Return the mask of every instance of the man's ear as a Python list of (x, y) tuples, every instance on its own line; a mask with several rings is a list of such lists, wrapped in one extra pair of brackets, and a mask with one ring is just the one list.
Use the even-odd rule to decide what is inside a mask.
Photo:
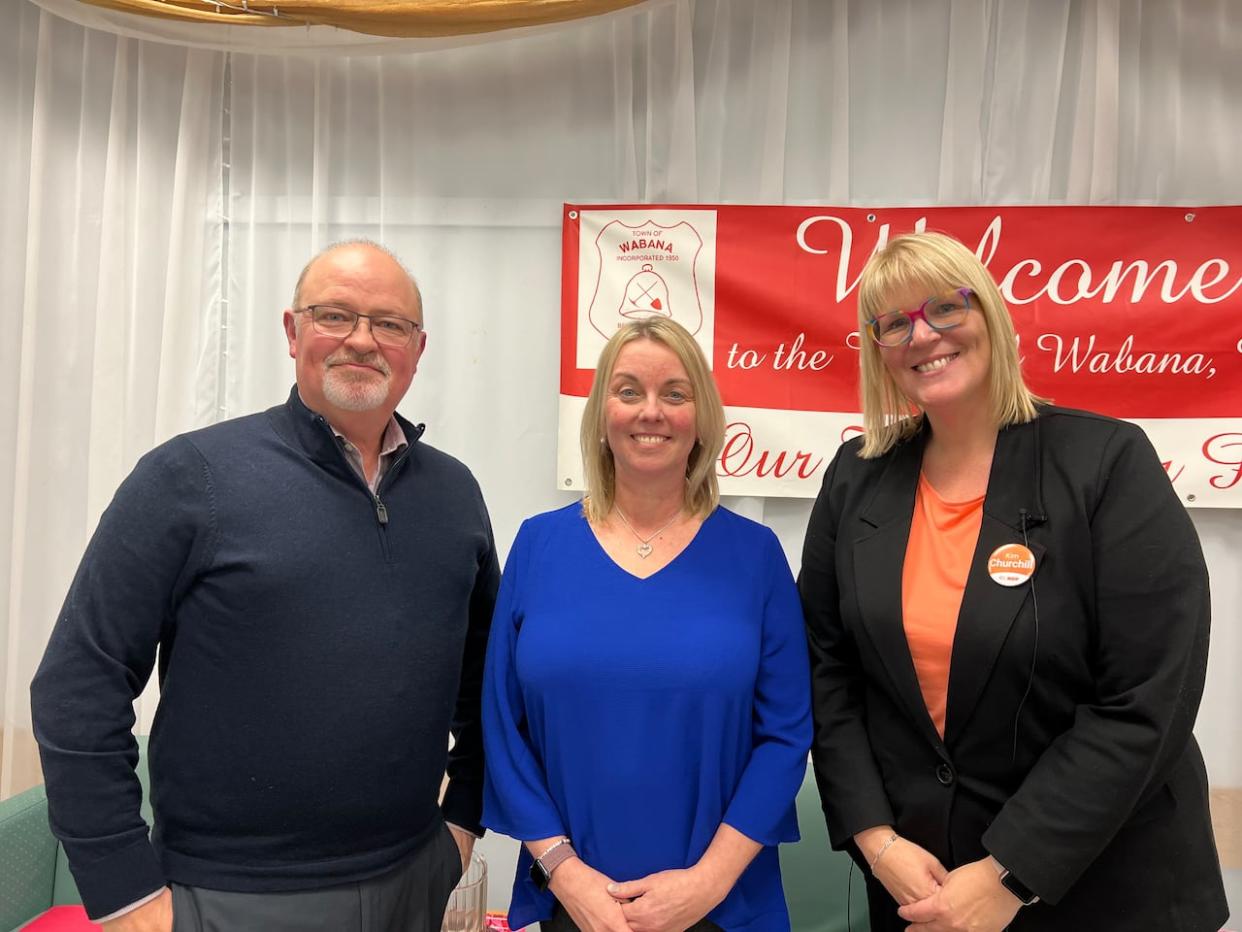
[(290, 357), (296, 359), (297, 355), (296, 346), (296, 317), (292, 310), (286, 309), (283, 314), (283, 323), (288, 343), (288, 351)]
[(417, 336), (419, 345), (414, 355), (414, 366), (412, 372), (416, 374), (426, 348), (427, 334), (420, 330)]

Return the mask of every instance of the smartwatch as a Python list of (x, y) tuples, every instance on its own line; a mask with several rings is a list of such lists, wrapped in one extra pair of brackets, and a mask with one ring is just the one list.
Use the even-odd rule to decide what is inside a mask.
[(1023, 906), (1030, 906), (1039, 902), (1039, 896), (1017, 878), (1009, 869), (1005, 868), (999, 875), (1000, 883), (1020, 901)]
[(562, 838), (554, 843), (537, 858), (532, 861), (529, 873), (530, 879), (540, 891), (546, 891), (553, 872), (560, 864), (576, 855), (569, 838)]

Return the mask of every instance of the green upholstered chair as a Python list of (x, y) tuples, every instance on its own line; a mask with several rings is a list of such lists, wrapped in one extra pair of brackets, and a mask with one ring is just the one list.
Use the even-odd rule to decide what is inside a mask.
[[(81, 899), (69, 869), (65, 854), (49, 827), (46, 794), (42, 785), (0, 802), (0, 932), (18, 929), (53, 907), (80, 904)], [(144, 790), (143, 816), (150, 824), (151, 814), (147, 801), (148, 774), (146, 763), (146, 737), (139, 739), (141, 754), (138, 771)]]
[(794, 932), (869, 932), (864, 880), (847, 854), (831, 850), (813, 774), (809, 767), (797, 800), (797, 807), (801, 841), (780, 847), (782, 879)]
[(52, 906), (59, 847), (48, 826), (46, 795), (42, 786), (38, 786), (0, 803), (0, 930), (16, 929)]

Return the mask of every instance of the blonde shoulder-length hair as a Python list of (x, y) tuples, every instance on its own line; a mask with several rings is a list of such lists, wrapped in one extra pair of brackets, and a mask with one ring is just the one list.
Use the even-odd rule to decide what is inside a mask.
[(862, 272), (857, 293), (860, 340), (860, 379), (865, 436), (858, 456), (869, 459), (881, 456), (922, 428), (923, 414), (899, 388), (882, 361), (880, 348), (871, 337), (870, 322), (892, 309), (892, 296), (920, 287), (932, 295), (964, 287), (970, 289), (972, 303), (982, 313), (990, 343), (989, 393), (993, 418), (998, 428), (1034, 420), (1039, 399), (1028, 390), (1021, 375), (1016, 336), (1010, 313), (992, 277), (973, 252), (955, 238), (935, 231), (899, 235), (873, 254)]
[(625, 345), (637, 340), (649, 340), (665, 346), (676, 355), (687, 373), (693, 394), (697, 439), (687, 461), (684, 507), (696, 516), (707, 517), (719, 503), (719, 488), (714, 466), (724, 440), (724, 413), (719, 394), (704, 354), (689, 332), (674, 321), (659, 316), (625, 323), (608, 341), (600, 355), (581, 422), (580, 440), (587, 490), (583, 503), (584, 514), (590, 521), (601, 522), (606, 518), (615, 501), (615, 462), (606, 438), (605, 407), (618, 356)]

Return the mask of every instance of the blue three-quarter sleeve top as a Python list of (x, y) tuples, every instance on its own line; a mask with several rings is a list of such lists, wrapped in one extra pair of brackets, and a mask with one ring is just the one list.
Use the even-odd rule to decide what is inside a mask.
[[(524, 521), (507, 561), (489, 642), (483, 713), (486, 753), (484, 825), (523, 841), (568, 834), (584, 861), (617, 882), (696, 864), (723, 822), (764, 846), (725, 900), (707, 917), (728, 932), (788, 930), (776, 845), (798, 840), (794, 800), (804, 774), (811, 733), (808, 664), (799, 599), (783, 552), (770, 529), (717, 507), (679, 557), (645, 580), (631, 575), (608, 558), (576, 504)], [(551, 916), (555, 900), (528, 880), (529, 853), (522, 849), (509, 915), (513, 929)]]

